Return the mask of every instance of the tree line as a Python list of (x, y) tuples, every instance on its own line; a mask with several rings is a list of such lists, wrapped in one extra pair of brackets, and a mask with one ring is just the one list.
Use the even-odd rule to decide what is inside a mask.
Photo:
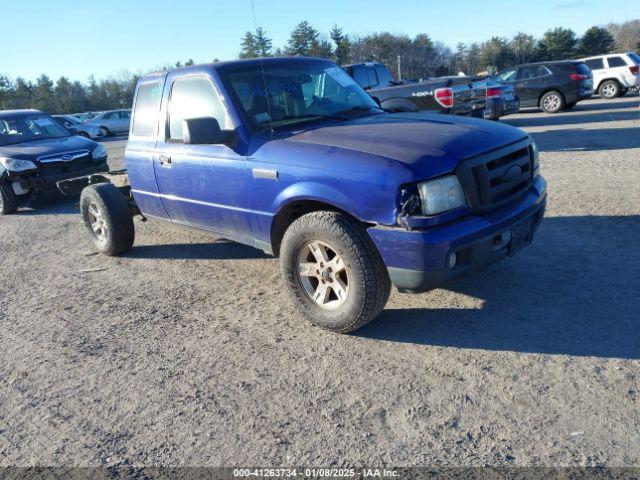
[[(382, 32), (362, 36), (348, 34), (336, 24), (327, 34), (315, 29), (310, 22), (304, 21), (295, 26), (284, 46), (275, 48), (265, 29), (259, 27), (253, 32), (249, 31), (241, 38), (239, 58), (244, 59), (269, 56), (298, 55), (329, 58), (341, 65), (370, 61), (385, 63), (396, 75), (400, 64), (401, 76), (407, 80), (463, 73), (495, 72), (511, 65), (527, 62), (564, 59), (615, 52), (640, 51), (640, 18), (622, 23), (591, 27), (581, 37), (569, 28), (558, 27), (548, 30), (540, 39), (526, 33), (518, 33), (511, 38), (495, 36), (483, 42), (467, 44), (460, 43), (453, 49), (424, 33), (411, 37), (407, 35)], [(0, 109), (34, 108), (53, 113), (73, 113), (131, 107), (135, 85), (140, 75), (128, 73), (98, 81), (92, 75), (87, 82), (72, 81), (64, 76), (54, 81), (44, 73), (33, 82), (20, 77), (13, 79), (6, 75), (0, 75)], [(193, 65), (191, 58), (184, 63), (179, 62), (161, 69)]]

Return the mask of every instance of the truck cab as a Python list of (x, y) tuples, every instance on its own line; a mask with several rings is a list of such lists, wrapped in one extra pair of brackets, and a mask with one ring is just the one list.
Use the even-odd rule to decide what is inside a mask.
[(347, 73), (330, 61), (305, 58), (270, 58), (203, 65), (148, 75), (139, 80), (135, 94), (131, 129), (125, 155), (127, 181), (117, 185), (107, 176), (89, 179), (81, 195), (81, 212), (97, 249), (112, 256), (130, 249), (134, 239), (133, 214), (206, 230), (280, 257), (285, 286), (298, 310), (315, 325), (341, 333), (355, 330), (375, 318), (385, 306), (392, 284), (407, 294), (428, 291), (515, 253), (530, 243), (543, 216), (546, 200), (546, 183), (539, 173), (538, 151), (530, 137), (516, 128), (475, 119), (416, 113), (387, 113)]

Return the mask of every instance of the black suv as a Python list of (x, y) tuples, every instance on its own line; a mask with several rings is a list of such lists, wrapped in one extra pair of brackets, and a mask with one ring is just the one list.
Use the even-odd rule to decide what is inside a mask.
[(520, 65), (503, 71), (492, 77), (493, 80), (503, 84), (513, 85), (519, 98), (522, 108), (533, 107), (538, 107), (547, 113), (555, 113), (573, 108), (581, 100), (589, 98), (593, 95), (593, 75), (588, 66), (582, 61), (552, 61)]

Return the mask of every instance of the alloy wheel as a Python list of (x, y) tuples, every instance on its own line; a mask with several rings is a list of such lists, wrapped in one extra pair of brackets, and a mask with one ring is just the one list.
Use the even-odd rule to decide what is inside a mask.
[(319, 307), (328, 310), (334, 310), (341, 307), (347, 299), (349, 294), (349, 278), (346, 267), (342, 258), (335, 248), (323, 242), (317, 241), (311, 241), (304, 245), (298, 253), (298, 279), (308, 297)]
[(91, 202), (88, 207), (88, 213), (90, 225), (93, 232), (98, 241), (102, 242), (106, 241), (108, 232), (106, 223), (104, 219), (101, 211), (95, 202)]
[(548, 95), (544, 100), (544, 106), (545, 110), (550, 111), (554, 111), (559, 109), (561, 102), (561, 98), (557, 95)]

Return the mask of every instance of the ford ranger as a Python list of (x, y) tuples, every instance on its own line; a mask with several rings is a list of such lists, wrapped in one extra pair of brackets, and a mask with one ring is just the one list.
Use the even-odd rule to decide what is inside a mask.
[(285, 285), (298, 310), (315, 325), (337, 332), (351, 332), (377, 317), (387, 301), (392, 284), (404, 293), (426, 292), (516, 253), (529, 244), (544, 215), (547, 185), (539, 172), (539, 155), (534, 141), (520, 129), (471, 118), (422, 113), (387, 113), (345, 71), (330, 61), (306, 58), (272, 58), (217, 63), (146, 75), (137, 84), (129, 141), (124, 154), (127, 170), (60, 183), (63, 192), (82, 191), (79, 208), (96, 248), (107, 255), (120, 255), (132, 247), (134, 240), (134, 214), (199, 228), (279, 256)]

